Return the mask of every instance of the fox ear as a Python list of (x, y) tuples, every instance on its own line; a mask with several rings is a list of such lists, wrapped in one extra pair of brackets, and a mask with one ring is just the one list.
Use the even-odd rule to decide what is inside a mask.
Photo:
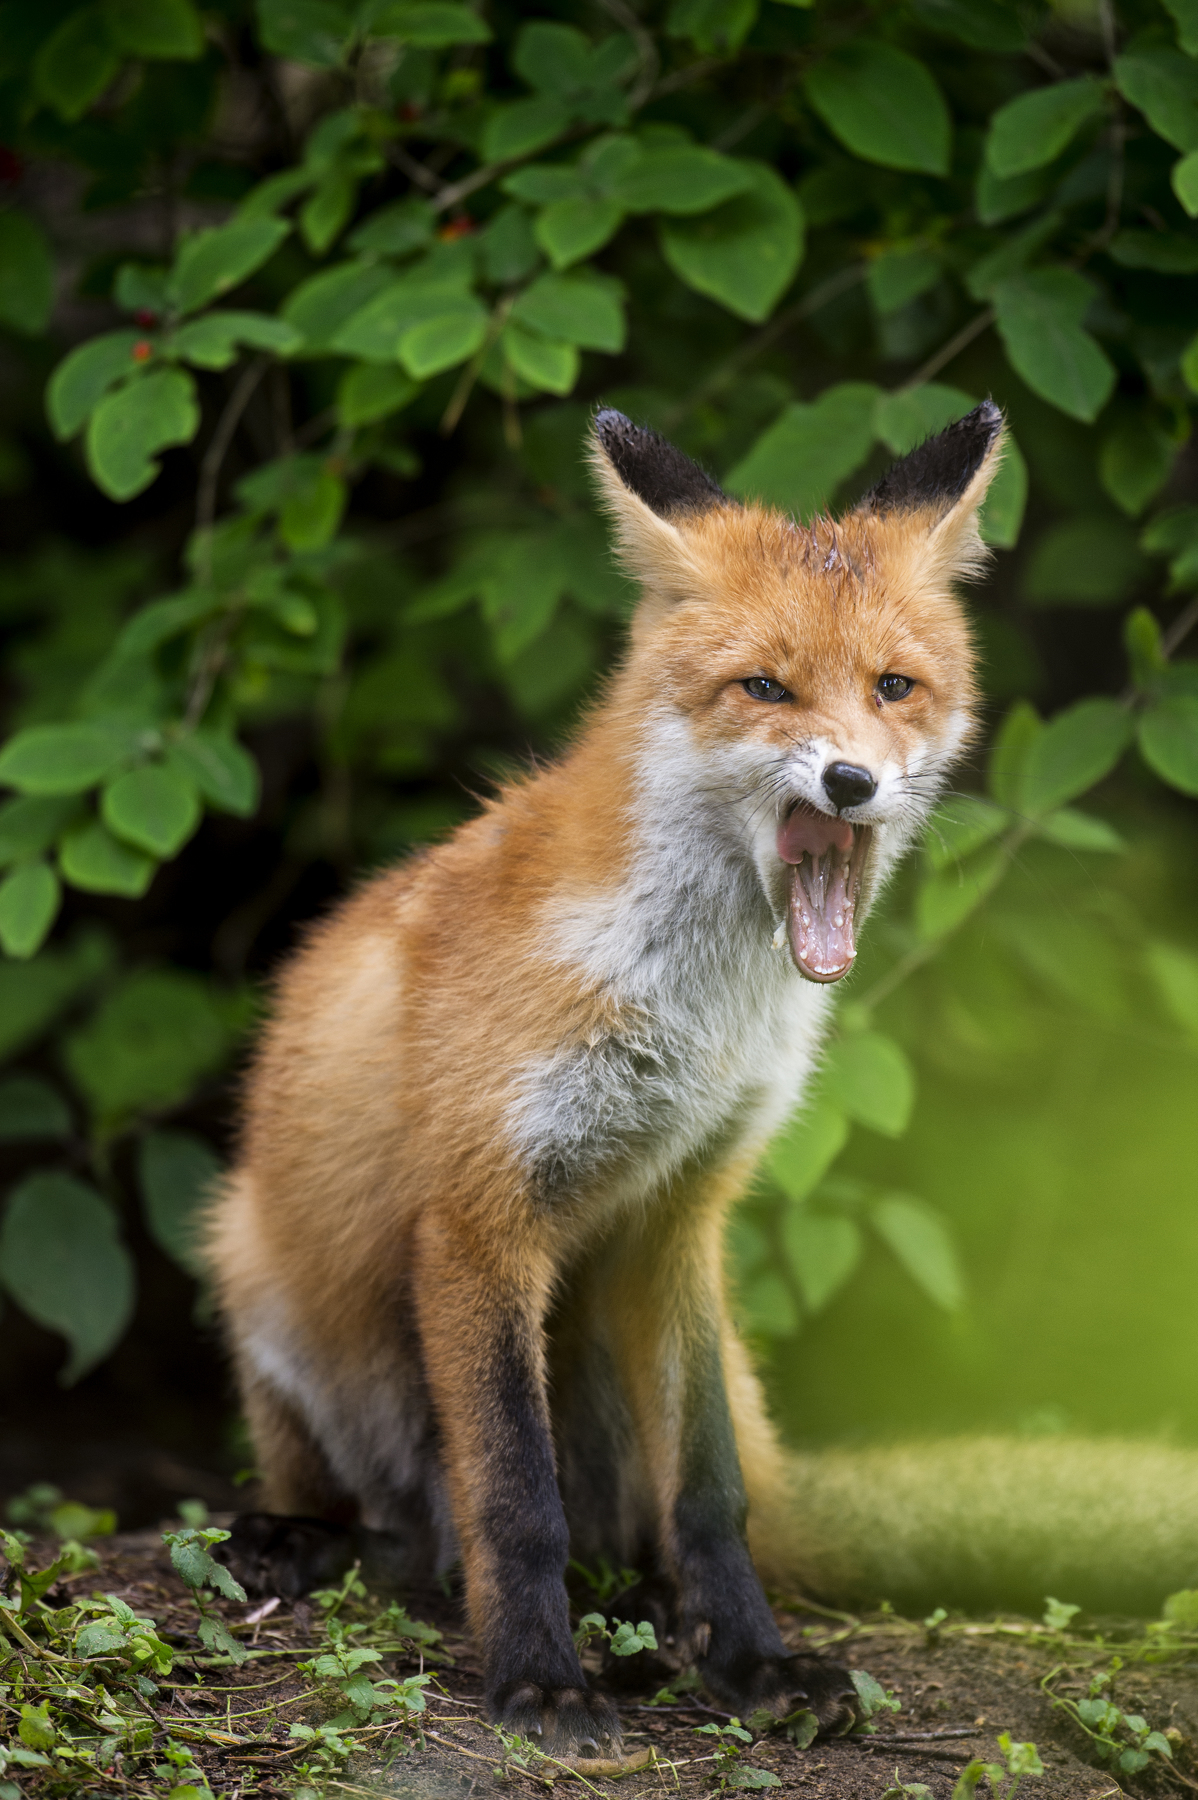
[(938, 551), (953, 573), (965, 575), (978, 571), (986, 554), (977, 530), (977, 513), (1002, 458), (1003, 415), (994, 401), (986, 400), (946, 429), (922, 443), (897, 462), (863, 498), (857, 510), (884, 519), (902, 515), (925, 524), (931, 550)]
[(590, 455), (603, 503), (613, 518), (618, 549), (629, 571), (662, 599), (672, 600), (694, 591), (696, 572), (686, 545), (686, 522), (715, 507), (735, 505), (703, 470), (657, 432), (635, 426), (624, 414), (605, 408), (595, 415)]

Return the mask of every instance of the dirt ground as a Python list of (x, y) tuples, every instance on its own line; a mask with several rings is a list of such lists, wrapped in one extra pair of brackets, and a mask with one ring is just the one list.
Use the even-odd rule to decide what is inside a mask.
[[(938, 1800), (949, 1800), (958, 1774), (971, 1759), (999, 1760), (998, 1734), (1037, 1744), (1045, 1773), (1025, 1779), (1019, 1800), (1079, 1800), (1198, 1791), (1198, 1669), (1189, 1661), (1129, 1662), (1114, 1678), (1113, 1697), (1125, 1712), (1139, 1714), (1156, 1730), (1180, 1730), (1175, 1762), (1117, 1778), (1093, 1762), (1085, 1735), (1041, 1692), (1040, 1679), (1064, 1660), (1071, 1670), (1056, 1681), (1060, 1692), (1082, 1697), (1094, 1669), (1105, 1668), (1121, 1642), (1142, 1641), (1142, 1625), (1088, 1621), (1103, 1641), (1065, 1645), (1016, 1622), (948, 1620), (937, 1632), (887, 1613), (850, 1621), (779, 1606), (782, 1634), (795, 1648), (839, 1641), (836, 1652), (850, 1667), (867, 1670), (901, 1702), (901, 1712), (879, 1714), (876, 1733), (799, 1748), (777, 1735), (759, 1739), (745, 1753), (746, 1766), (773, 1771), (785, 1791), (828, 1800), (878, 1800), (896, 1782), (923, 1785)], [(331, 1784), (330, 1793), (392, 1794), (409, 1800), (468, 1800), (497, 1786), (525, 1796), (561, 1781), (567, 1793), (602, 1795), (605, 1800), (647, 1800), (672, 1792), (686, 1800), (715, 1792), (712, 1739), (695, 1728), (727, 1719), (697, 1695), (685, 1694), (675, 1707), (620, 1702), (630, 1760), (652, 1750), (645, 1767), (618, 1775), (600, 1766), (575, 1771), (541, 1761), (526, 1771), (505, 1759), (504, 1746), (485, 1723), (479, 1667), (454, 1600), (436, 1592), (409, 1603), (411, 1613), (439, 1627), (452, 1663), (437, 1664), (427, 1712), (413, 1725), (374, 1727), (378, 1748), (357, 1753)], [(293, 1792), (302, 1749), (288, 1734), (291, 1723), (322, 1724), (337, 1708), (294, 1670), (301, 1649), (320, 1650), (320, 1614), (308, 1601), (275, 1604), (220, 1602), (221, 1614), (254, 1655), (238, 1668), (197, 1668), (191, 1653), (180, 1653), (156, 1705), (164, 1725), (185, 1731), (213, 1793), (234, 1800), (279, 1800)], [(99, 1543), (101, 1569), (68, 1580), (70, 1593), (115, 1592), (180, 1648), (197, 1646), (195, 1610), (156, 1532), (142, 1532)], [(381, 1673), (403, 1677), (419, 1667), (416, 1657), (388, 1657)]]

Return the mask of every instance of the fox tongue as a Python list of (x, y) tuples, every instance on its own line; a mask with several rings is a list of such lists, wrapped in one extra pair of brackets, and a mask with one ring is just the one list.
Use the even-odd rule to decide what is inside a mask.
[(837, 980), (847, 973), (855, 958), (854, 896), (851, 885), (851, 856), (855, 837), (852, 825), (800, 806), (780, 825), (776, 839), (779, 857), (792, 865), (789, 881), (787, 926), (792, 954), (799, 971), (810, 979), (825, 983)]

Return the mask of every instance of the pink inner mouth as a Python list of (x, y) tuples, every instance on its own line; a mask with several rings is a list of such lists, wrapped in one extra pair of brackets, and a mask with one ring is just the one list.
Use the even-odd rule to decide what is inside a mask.
[(799, 971), (809, 979), (825, 983), (839, 980), (849, 971), (855, 958), (855, 912), (865, 851), (871, 833), (868, 826), (855, 827), (846, 821), (825, 815), (801, 802), (778, 827), (776, 846), (779, 857), (789, 865), (787, 926), (792, 956)]

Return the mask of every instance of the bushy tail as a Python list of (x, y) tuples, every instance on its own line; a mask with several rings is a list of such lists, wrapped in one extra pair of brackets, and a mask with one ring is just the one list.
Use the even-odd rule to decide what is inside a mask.
[(1039, 1617), (1047, 1594), (1094, 1612), (1157, 1615), (1167, 1594), (1198, 1585), (1198, 1452), (1150, 1442), (1061, 1436), (1027, 1439), (992, 1436), (785, 1455), (783, 1478), (752, 1497), (752, 1547), (766, 1584), (840, 1606), (874, 1606), (885, 1599), (907, 1615), (922, 1616), (938, 1605), (972, 1611), (1006, 1609)]

